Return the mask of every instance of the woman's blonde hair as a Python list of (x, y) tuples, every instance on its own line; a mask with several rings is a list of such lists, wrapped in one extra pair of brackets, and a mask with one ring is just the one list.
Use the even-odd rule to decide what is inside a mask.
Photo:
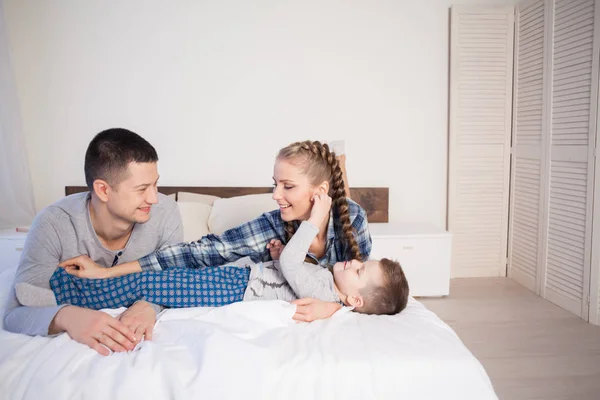
[[(342, 171), (334, 153), (330, 150), (328, 145), (317, 141), (305, 141), (293, 143), (280, 150), (276, 160), (284, 160), (300, 168), (302, 173), (308, 177), (312, 185), (316, 186), (325, 181), (329, 181), (329, 195), (332, 199), (332, 208), (334, 221), (334, 229), (341, 232), (344, 239), (343, 246), (347, 255), (347, 259), (362, 259), (358, 245), (354, 237), (349, 215), (349, 208), (346, 195)], [(294, 222), (285, 222), (286, 242), (290, 240), (296, 229)]]

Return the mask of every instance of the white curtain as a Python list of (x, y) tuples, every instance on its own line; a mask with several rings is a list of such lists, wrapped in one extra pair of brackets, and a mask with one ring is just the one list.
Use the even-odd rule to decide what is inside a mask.
[(22, 130), (21, 117), (13, 71), (10, 59), (9, 43), (3, 5), (0, 0), (0, 228), (13, 228), (30, 224), (35, 214), (35, 205), (25, 144)]

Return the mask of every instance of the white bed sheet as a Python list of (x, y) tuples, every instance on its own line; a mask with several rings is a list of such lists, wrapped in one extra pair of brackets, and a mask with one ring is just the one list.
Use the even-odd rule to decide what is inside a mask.
[[(397, 316), (365, 316), (343, 309), (328, 320), (298, 325), (291, 320), (295, 307), (282, 301), (260, 301), (240, 303), (215, 309), (203, 308), (168, 310), (159, 315), (153, 342), (142, 342), (135, 351), (103, 357), (64, 334), (54, 338), (32, 337), (0, 331), (0, 398), (15, 399), (165, 399), (169, 398), (270, 399), (398, 399), (497, 399), (485, 370), (448, 326), (416, 300), (410, 299), (407, 309)], [(0, 281), (5, 290), (7, 275), (1, 274)], [(122, 310), (110, 310), (114, 315)]]

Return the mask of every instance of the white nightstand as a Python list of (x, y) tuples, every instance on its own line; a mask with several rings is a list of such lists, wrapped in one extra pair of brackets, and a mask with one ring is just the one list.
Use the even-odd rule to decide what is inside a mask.
[(388, 258), (397, 260), (401, 264), (407, 278), (410, 289), (410, 295), (414, 297), (435, 296), (444, 296), (449, 294), (450, 269), (451, 261), (451, 234), (445, 230), (429, 225), (399, 224), (391, 223), (370, 223), (369, 226), (372, 238), (372, 249), (370, 259)]
[(16, 232), (14, 228), (12, 229), (0, 229), (0, 273), (1, 273), (10, 268), (16, 268), (19, 262), (24, 246), (27, 233), (21, 232)]

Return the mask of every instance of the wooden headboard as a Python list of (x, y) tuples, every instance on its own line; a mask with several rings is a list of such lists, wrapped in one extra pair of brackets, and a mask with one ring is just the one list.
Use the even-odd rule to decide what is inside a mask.
[[(376, 188), (350, 188), (351, 198), (365, 209), (367, 213), (368, 222), (388, 222), (389, 188), (380, 187)], [(168, 186), (161, 186), (157, 189), (162, 193), (167, 195), (179, 192), (188, 192), (202, 194), (212, 195), (224, 198), (253, 194), (272, 193), (273, 187), (190, 187)], [(88, 191), (87, 186), (65, 186), (65, 195)]]

